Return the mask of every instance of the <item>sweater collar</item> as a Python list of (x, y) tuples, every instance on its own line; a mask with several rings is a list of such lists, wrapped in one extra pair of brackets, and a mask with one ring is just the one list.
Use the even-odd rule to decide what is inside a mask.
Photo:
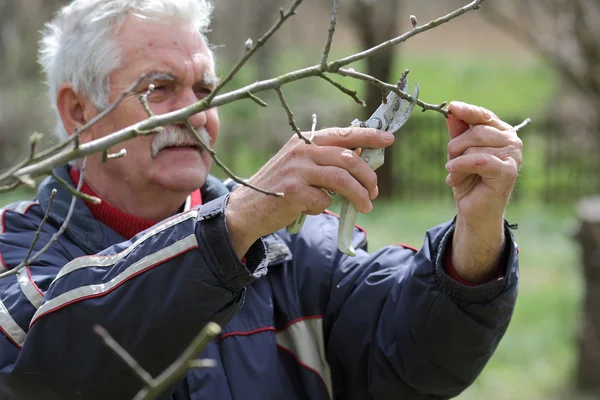
[[(130, 239), (141, 231), (148, 229), (158, 223), (158, 221), (143, 219), (124, 212), (102, 199), (101, 204), (94, 204), (86, 201), (87, 207), (95, 218), (114, 230), (126, 239)], [(202, 204), (202, 198), (199, 188), (187, 197), (186, 202), (182, 206), (182, 211), (186, 211), (191, 208)], [(87, 195), (101, 198), (94, 191), (84, 179), (81, 188), (81, 192)], [(77, 168), (71, 166), (69, 174), (74, 186), (79, 182), (80, 172)]]

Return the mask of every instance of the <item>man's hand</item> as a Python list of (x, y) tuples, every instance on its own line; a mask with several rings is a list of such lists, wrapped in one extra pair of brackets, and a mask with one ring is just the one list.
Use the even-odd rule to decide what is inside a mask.
[(331, 203), (331, 199), (321, 188), (334, 192), (348, 199), (361, 213), (368, 213), (372, 208), (371, 200), (377, 197), (378, 193), (376, 173), (352, 149), (365, 147), (374, 148), (383, 148), (393, 144), (394, 136), (389, 132), (367, 128), (331, 128), (316, 132), (313, 143), (308, 145), (294, 135), (281, 150), (248, 181), (254, 185), (269, 191), (285, 193), (283, 199), (261, 194), (243, 185), (231, 194), (226, 210), (227, 227), (238, 256), (242, 257), (253, 242), (262, 236), (272, 233), (289, 225), (302, 213), (313, 215), (322, 213)]
[(461, 278), (473, 283), (485, 282), (497, 274), (498, 263), (505, 241), (503, 226), (504, 212), (518, 174), (522, 159), (522, 143), (512, 126), (501, 120), (492, 112), (480, 107), (453, 101), (448, 108), (451, 113), (447, 120), (450, 141), (448, 145), (448, 162), (446, 166), (449, 173), (445, 182), (452, 187), (457, 207), (456, 229), (453, 237), (452, 260), (454, 269)]

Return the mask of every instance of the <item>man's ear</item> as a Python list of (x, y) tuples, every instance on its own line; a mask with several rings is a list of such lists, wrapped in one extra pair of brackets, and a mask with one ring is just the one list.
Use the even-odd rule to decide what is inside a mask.
[(63, 83), (59, 88), (56, 101), (57, 108), (62, 120), (64, 127), (69, 135), (86, 123), (84, 112), (85, 110), (85, 104), (82, 103), (82, 100), (73, 89), (72, 83)]

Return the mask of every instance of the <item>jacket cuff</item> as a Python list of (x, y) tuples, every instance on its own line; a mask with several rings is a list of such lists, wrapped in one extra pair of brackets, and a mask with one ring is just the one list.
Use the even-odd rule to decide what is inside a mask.
[(267, 273), (267, 256), (266, 247), (262, 239), (257, 240), (249, 249), (243, 258), (245, 263), (241, 261), (235, 251), (228, 232), (225, 217), (225, 208), (230, 194), (228, 194), (211, 201), (199, 207), (198, 222), (196, 226), (196, 233), (201, 247), (209, 257), (208, 264), (211, 268), (213, 273), (219, 278), (225, 288), (233, 292), (239, 292), (246, 286)]
[(505, 235), (505, 244), (499, 265), (499, 273), (498, 277), (486, 283), (478, 285), (473, 285), (464, 283), (456, 279), (448, 273), (445, 267), (446, 255), (450, 248), (455, 226), (454, 222), (443, 236), (436, 253), (435, 268), (436, 280), (441, 289), (452, 298), (461, 303), (480, 303), (489, 302), (503, 292), (513, 273), (513, 266), (516, 262), (517, 254), (515, 243), (512, 233), (509, 228), (509, 224), (505, 221), (504, 225)]

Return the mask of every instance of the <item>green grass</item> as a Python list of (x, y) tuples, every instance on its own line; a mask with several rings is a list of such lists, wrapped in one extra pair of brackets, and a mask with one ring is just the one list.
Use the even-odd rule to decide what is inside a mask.
[[(574, 210), (568, 207), (551, 207), (528, 203), (510, 206), (506, 216), (510, 222), (519, 222), (519, 228), (513, 232), (520, 247), (520, 291), (514, 316), (507, 332), (495, 354), (475, 384), (458, 398), (462, 400), (501, 400), (514, 399), (551, 400), (573, 398), (568, 393), (576, 359), (576, 330), (579, 304), (582, 288), (577, 246), (569, 237), (568, 233)], [(421, 248), (425, 230), (454, 216), (454, 204), (394, 202), (376, 202), (374, 209), (369, 215), (359, 215), (358, 223), (367, 229), (371, 251), (389, 244), (404, 243)]]

